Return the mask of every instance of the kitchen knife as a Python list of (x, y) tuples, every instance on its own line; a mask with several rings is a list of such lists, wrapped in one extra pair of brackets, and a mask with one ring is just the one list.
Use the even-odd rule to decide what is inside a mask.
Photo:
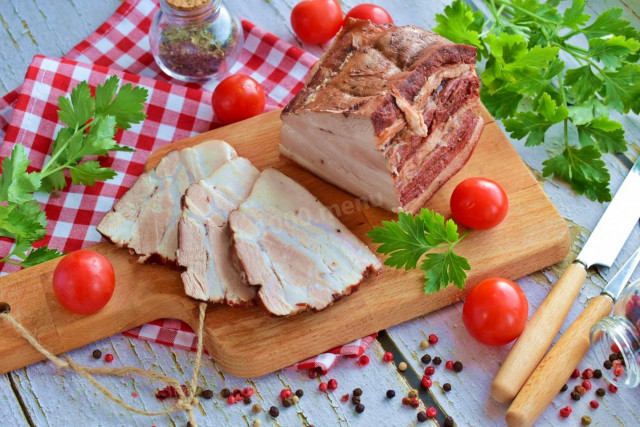
[(556, 335), (580, 289), (586, 277), (587, 269), (595, 264), (610, 267), (633, 229), (640, 216), (640, 157), (621, 185), (612, 201), (574, 262), (569, 266), (530, 319), (523, 332), (512, 348), (491, 385), (490, 394), (496, 400), (505, 403), (514, 398), (543, 357)]
[(561, 337), (534, 371), (520, 391), (508, 410), (506, 416), (507, 425), (520, 427), (532, 425), (567, 381), (575, 368), (584, 357), (590, 346), (590, 330), (595, 323), (610, 313), (615, 302), (627, 284), (640, 259), (640, 248), (639, 248), (621, 268), (604, 289), (600, 295), (592, 299), (586, 308)]

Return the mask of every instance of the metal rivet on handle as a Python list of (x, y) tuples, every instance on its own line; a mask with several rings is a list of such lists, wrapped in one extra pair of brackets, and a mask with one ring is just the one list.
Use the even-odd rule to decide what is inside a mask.
[(4, 302), (0, 302), (0, 314), (6, 314), (10, 313), (11, 309), (11, 307), (8, 303)]

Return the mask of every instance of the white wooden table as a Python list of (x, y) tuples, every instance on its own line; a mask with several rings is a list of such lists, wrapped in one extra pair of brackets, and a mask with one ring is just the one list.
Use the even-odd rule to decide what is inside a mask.
[[(223, 387), (234, 388), (252, 386), (257, 390), (254, 400), (266, 408), (276, 404), (279, 391), (286, 386), (305, 389), (304, 398), (294, 407), (282, 410), (276, 422), (264, 413), (259, 416), (266, 425), (295, 426), (403, 426), (416, 424), (416, 411), (400, 405), (400, 398), (418, 384), (423, 368), (419, 344), (429, 333), (437, 333), (441, 342), (427, 351), (434, 356), (463, 361), (465, 369), (457, 375), (442, 373), (434, 377), (435, 383), (430, 392), (421, 394), (422, 402), (452, 416), (459, 425), (503, 425), (506, 405), (496, 403), (488, 395), (489, 384), (510, 347), (492, 348), (478, 344), (468, 335), (461, 321), (462, 302), (390, 329), (373, 344), (368, 353), (372, 361), (365, 369), (357, 368), (355, 360), (342, 360), (329, 376), (339, 380), (338, 392), (326, 394), (317, 392), (318, 380), (309, 380), (305, 372), (282, 371), (248, 381), (228, 376), (207, 358), (199, 379), (202, 387), (214, 390), (217, 398), (202, 401), (195, 414), (201, 425), (251, 425), (250, 407), (241, 404), (230, 407), (216, 395)], [(39, 363), (0, 377), (0, 425), (14, 426), (29, 425), (43, 426), (186, 425), (186, 414), (152, 418), (131, 414), (106, 399), (75, 374), (57, 372), (49, 363)], [(119, 0), (1, 0), (0, 5), (0, 93), (6, 93), (20, 83), (33, 54), (60, 56), (89, 34), (119, 6)], [(606, 207), (576, 195), (563, 183), (541, 177), (540, 169), (545, 156), (544, 147), (526, 148), (518, 141), (512, 142), (569, 224), (574, 243), (571, 253), (561, 264), (518, 280), (528, 297), (532, 313), (556, 281), (559, 274), (576, 255)], [(117, 365), (133, 365), (153, 369), (187, 381), (195, 354), (117, 335), (69, 353), (77, 361), (91, 363), (91, 351), (98, 349), (115, 355)], [(570, 403), (568, 393), (560, 394), (539, 420), (539, 425), (578, 425), (581, 415), (591, 415), (595, 425), (640, 425), (640, 390), (620, 390), (616, 395), (607, 394), (598, 410), (589, 409), (588, 398), (571, 405), (574, 410), (568, 421), (558, 417), (558, 409)], [(300, 46), (290, 28), (289, 15), (296, 0), (248, 0), (228, 3), (244, 17), (282, 38)], [(391, 12), (397, 24), (414, 24), (429, 28), (435, 24), (435, 13), (440, 12), (448, 2), (444, 0), (377, 0)], [(117, 395), (133, 405), (148, 410), (164, 408), (154, 396), (154, 387), (133, 379), (105, 378), (102, 382)], [(588, 0), (587, 10), (592, 16), (612, 6), (623, 7), (625, 17), (640, 27), (640, 0)], [(596, 294), (612, 273), (605, 270), (591, 273), (563, 328), (576, 318), (588, 299)], [(626, 117), (623, 121), (631, 145), (629, 157), (633, 161), (640, 154), (640, 117)], [(613, 191), (619, 186), (631, 163), (609, 155), (606, 160), (611, 171)], [(363, 401), (368, 409), (362, 414), (355, 414), (353, 405), (340, 402), (341, 395), (356, 387), (364, 389)], [(381, 356), (387, 349), (395, 352), (397, 362), (403, 357), (411, 368), (401, 375), (392, 364), (381, 363)], [(616, 270), (640, 243), (640, 231), (636, 229), (612, 269)], [(602, 363), (590, 352), (581, 367), (599, 367)], [(384, 397), (387, 389), (396, 389), (397, 397), (391, 402)], [(440, 387), (446, 380), (452, 384), (452, 391), (445, 394)], [(321, 47), (303, 45), (315, 55), (321, 54)], [(361, 1), (344, 0), (345, 10)]]

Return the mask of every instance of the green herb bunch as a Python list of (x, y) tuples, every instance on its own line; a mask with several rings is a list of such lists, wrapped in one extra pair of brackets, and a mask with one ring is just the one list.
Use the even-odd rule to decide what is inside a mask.
[[(561, 0), (553, 0), (543, 3), (538, 0), (483, 0), (491, 14), (487, 19), (480, 11), (475, 11), (461, 0), (456, 0), (436, 17), (438, 24), (434, 31), (455, 42), (477, 46), (479, 59), (484, 62), (481, 95), (484, 104), (494, 117), (501, 119), (513, 138), (526, 138), (525, 146), (536, 146), (543, 143), (548, 129), (556, 123), (564, 127), (564, 143), (560, 149), (550, 148), (550, 158), (543, 162), (543, 176), (554, 175), (570, 183), (574, 191), (601, 202), (612, 200), (609, 185), (610, 176), (602, 157), (602, 153), (621, 153), (627, 150), (624, 131), (620, 123), (609, 117), (610, 111), (640, 113), (640, 33), (622, 18), (622, 10), (618, 8), (607, 10), (594, 20), (585, 12), (585, 0), (573, 0), (563, 12), (557, 11)], [(574, 59), (570, 67), (559, 57), (561, 53)]]
[(24, 146), (19, 143), (15, 145), (10, 156), (3, 158), (0, 179), (0, 236), (15, 240), (10, 253), (3, 257), (0, 261), (28, 267), (59, 256), (59, 252), (44, 246), (33, 250), (33, 243), (45, 237), (47, 221), (40, 204), (34, 197), (35, 192), (56, 192), (68, 186), (65, 171), (69, 174), (73, 184), (90, 185), (113, 178), (117, 174), (114, 170), (101, 166), (97, 160), (86, 160), (90, 156), (102, 156), (114, 151), (135, 151), (130, 147), (118, 145), (114, 138), (117, 128), (128, 129), (132, 124), (141, 122), (146, 116), (142, 110), (148, 94), (146, 89), (128, 84), (118, 88), (120, 81), (115, 75), (96, 87), (94, 98), (87, 82), (83, 82), (74, 88), (68, 98), (58, 97), (58, 118), (67, 126), (60, 129), (53, 143), (51, 155), (40, 171), (26, 172), (30, 162), (26, 155)]

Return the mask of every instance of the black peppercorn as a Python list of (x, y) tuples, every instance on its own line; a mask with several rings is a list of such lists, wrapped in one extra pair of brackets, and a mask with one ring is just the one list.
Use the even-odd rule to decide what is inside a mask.
[(292, 398), (287, 398), (283, 399), (282, 403), (285, 408), (291, 407), (293, 403), (291, 399)]
[(593, 376), (594, 378), (598, 379), (602, 377), (602, 371), (600, 369), (596, 369), (595, 371), (594, 369)]
[(612, 362), (618, 359), (618, 355), (615, 353), (611, 353), (609, 356), (609, 360)]
[(619, 353), (616, 353), (617, 359), (620, 360), (624, 360), (624, 358), (621, 352), (617, 352)]
[(230, 396), (231, 394), (230, 390), (226, 388), (223, 388), (220, 393), (223, 398), (226, 398)]
[(203, 398), (207, 399), (207, 400), (212, 398), (214, 394), (213, 391), (209, 390), (204, 390), (201, 395)]
[(360, 396), (364, 393), (363, 392), (361, 388), (357, 388), (355, 389), (354, 389), (352, 393), (354, 397), (355, 396)]
[(456, 361), (453, 365), (453, 368), (455, 372), (461, 372), (463, 369), (463, 365), (460, 361)]
[(418, 422), (426, 422), (428, 418), (426, 413), (423, 411), (421, 411), (417, 413), (417, 418)]
[(299, 390), (296, 390), (295, 395), (299, 397), (299, 398), (303, 397), (304, 393), (305, 392), (301, 389), (297, 389)]
[(361, 403), (358, 403), (355, 408), (355, 410), (357, 413), (361, 413), (364, 412), (365, 408), (365, 405)]
[(604, 388), (598, 388), (596, 391), (596, 395), (600, 397), (604, 397), (606, 394), (606, 392)]
[(446, 393), (447, 392), (451, 391), (451, 387), (452, 388), (450, 383), (444, 383), (443, 385), (443, 389)]
[(575, 401), (579, 401), (581, 397), (580, 393), (576, 391), (572, 391), (574, 392), (571, 392), (571, 398)]
[(454, 425), (454, 421), (452, 417), (450, 416), (446, 416), (445, 419), (443, 426), (446, 427), (453, 427)]
[(102, 356), (102, 351), (97, 349), (92, 352), (92, 354), (93, 358), (98, 359), (100, 359)]
[(358, 396), (353, 395), (351, 400), (353, 404), (357, 404), (361, 403), (361, 398)]
[(421, 359), (422, 363), (426, 364), (430, 363), (432, 358), (431, 357), (429, 354), (426, 354), (421, 357)]
[(440, 365), (442, 361), (442, 359), (441, 358), (436, 356), (437, 357), (434, 357), (432, 361), (434, 365)]
[(246, 405), (248, 405), (252, 403), (252, 401), (250, 397), (246, 397), (243, 399), (243, 403)]
[(386, 394), (387, 398), (391, 399), (395, 397), (396, 394), (394, 390), (387, 390)]
[(564, 384), (560, 390), (560, 392), (563, 392), (567, 390), (568, 389), (568, 385), (566, 384)]
[(279, 412), (280, 413), (278, 408), (274, 406), (273, 406), (269, 408), (269, 413), (273, 418), (277, 418), (279, 416)]
[(603, 366), (605, 369), (610, 370), (612, 367), (612, 362), (610, 360), (606, 360), (605, 362), (604, 360)]

